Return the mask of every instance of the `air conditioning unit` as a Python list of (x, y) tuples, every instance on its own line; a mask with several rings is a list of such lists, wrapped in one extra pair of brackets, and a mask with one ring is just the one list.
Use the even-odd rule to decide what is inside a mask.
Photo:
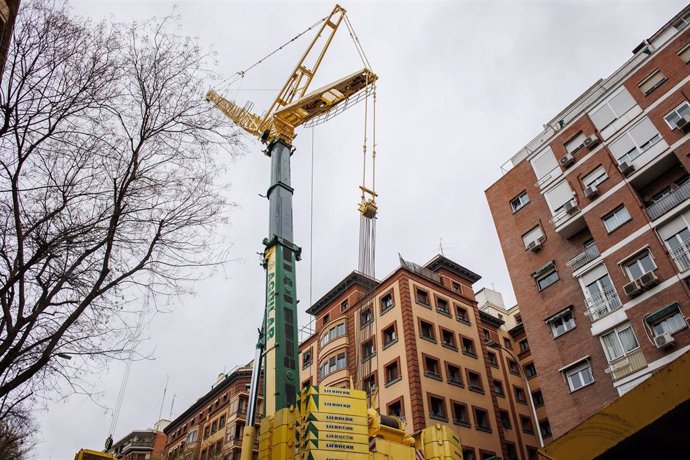
[(570, 153), (566, 153), (560, 160), (560, 164), (566, 168), (575, 163), (575, 159), (573, 155)]
[(666, 332), (654, 337), (654, 342), (657, 348), (664, 348), (673, 344), (675, 341), (671, 334), (667, 332)]
[(590, 150), (597, 146), (600, 142), (597, 136), (596, 135), (592, 135), (585, 139), (583, 143), (584, 147), (588, 148)]
[(654, 272), (648, 272), (641, 276), (638, 280), (639, 285), (643, 288), (648, 289), (658, 284), (659, 284), (659, 280)]
[(685, 115), (676, 122), (676, 128), (684, 132), (687, 132), (690, 128), (690, 115)]
[(570, 215), (572, 215), (579, 211), (579, 209), (577, 205), (574, 200), (571, 200), (565, 203), (563, 208), (566, 213)]
[(541, 239), (534, 240), (529, 243), (526, 249), (536, 253), (542, 249), (543, 243), (542, 239), (540, 238)]
[(624, 290), (625, 294), (629, 297), (634, 297), (638, 295), (642, 292), (641, 288), (637, 281), (636, 280), (624, 285)]
[(624, 162), (620, 164), (619, 164), (618, 168), (623, 175), (627, 177), (628, 176), (635, 170), (634, 165), (627, 163), (628, 162)]
[(591, 185), (587, 187), (586, 188), (584, 192), (585, 196), (589, 198), (592, 198), (599, 195), (599, 191), (596, 185)]

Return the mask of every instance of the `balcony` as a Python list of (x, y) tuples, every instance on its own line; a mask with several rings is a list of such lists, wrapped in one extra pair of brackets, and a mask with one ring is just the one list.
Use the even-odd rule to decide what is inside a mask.
[(614, 288), (610, 287), (603, 290), (596, 296), (590, 297), (586, 299), (587, 301), (588, 310), (586, 313), (592, 321), (596, 321), (606, 316), (621, 307), (622, 305), (618, 296)]
[(676, 189), (672, 191), (668, 194), (645, 209), (651, 221), (653, 221), (660, 217), (664, 214), (677, 206), (689, 198), (690, 198), (690, 181), (687, 181)]
[(594, 260), (600, 256), (600, 252), (596, 245), (591, 245), (585, 249), (585, 250), (569, 260), (566, 265), (570, 267), (573, 272), (584, 266), (588, 263)]
[(679, 272), (683, 272), (690, 269), (690, 240), (681, 244), (675, 248), (670, 251), (670, 254), (675, 263), (677, 267)]
[(647, 363), (641, 349), (638, 349), (624, 356), (610, 362), (609, 368), (604, 371), (612, 375), (613, 380), (618, 380), (637, 371), (646, 367)]

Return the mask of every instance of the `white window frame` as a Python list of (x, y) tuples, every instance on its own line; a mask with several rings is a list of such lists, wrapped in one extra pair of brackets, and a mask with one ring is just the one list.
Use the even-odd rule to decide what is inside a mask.
[(600, 165), (591, 172), (584, 176), (583, 176), (581, 180), (584, 188), (598, 185), (608, 179), (608, 175), (606, 170), (603, 165)]
[[(547, 271), (543, 274), (541, 274), (535, 278), (535, 279), (538, 289), (540, 292), (544, 290), (554, 284), (560, 280), (560, 278), (558, 274), (558, 272), (554, 267), (554, 269)], [(556, 278), (551, 282), (547, 285), (543, 287), (541, 287), (540, 282), (540, 280), (543, 280), (555, 274)]]
[(675, 123), (669, 120), (669, 117), (672, 117), (674, 115), (679, 118), (682, 118), (683, 115), (681, 115), (680, 110), (686, 107), (689, 115), (690, 113), (690, 104), (688, 101), (684, 101), (676, 107), (671, 111), (664, 116), (664, 120), (669, 127), (673, 130), (677, 129)]
[[(328, 357), (319, 367), (319, 374), (320, 378), (324, 378), (329, 375), (333, 373), (346, 368), (347, 366), (347, 358), (346, 353), (342, 352)], [(333, 361), (333, 364), (330, 362)]]
[[(645, 248), (644, 250), (640, 251), (633, 256), (627, 259), (621, 263), (622, 267), (627, 275), (631, 281), (635, 281), (645, 274), (655, 271), (658, 268), (655, 262), (655, 260), (649, 248)], [(648, 256), (653, 266), (652, 270), (644, 271), (645, 270), (640, 261)], [(641, 273), (640, 277), (634, 277), (629, 267), (634, 264), (637, 264), (640, 269)]]
[[(518, 211), (528, 204), (530, 201), (529, 197), (526, 191), (524, 191), (510, 201), (511, 208), (514, 213)], [(517, 205), (513, 204), (517, 201)]]
[[(198, 429), (194, 429), (187, 434), (186, 441), (189, 444), (196, 442), (198, 439)], [(192, 438), (194, 439), (189, 439)]]
[[(603, 103), (596, 107), (596, 109), (588, 113), (589, 117), (595, 125), (595, 126), (600, 132), (604, 130), (627, 113), (634, 108), (637, 104), (632, 96), (625, 86), (621, 86), (619, 90), (618, 90), (613, 94)], [(626, 92), (633, 103), (625, 112), (619, 113), (615, 110), (611, 104), (611, 101), (621, 95), (624, 92)], [(597, 126), (596, 122), (592, 116), (599, 112), (600, 110), (604, 109), (605, 106), (613, 113), (614, 117), (613, 119), (609, 121), (606, 125), (602, 126)]]
[[(579, 390), (596, 382), (595, 381), (593, 374), (591, 365), (589, 360), (585, 359), (568, 368), (563, 370), (564, 375), (571, 392)], [(585, 382), (585, 379), (580, 376), (585, 370), (589, 370), (589, 376), (591, 379), (591, 381), (582, 384), (582, 385), (575, 387), (572, 377), (578, 375), (581, 381)]]
[(679, 50), (677, 54), (682, 61), (686, 64), (690, 63), (690, 59), (687, 61), (684, 60), (682, 56), (685, 52), (686, 53), (690, 52), (690, 43), (689, 43), (685, 46), (680, 50)]
[(651, 329), (652, 335), (656, 336), (661, 335), (655, 328), (657, 326), (664, 322), (673, 317), (679, 316), (681, 325), (675, 329), (671, 330), (664, 330), (661, 334), (666, 333), (668, 333), (672, 335), (688, 327), (688, 321), (684, 316), (683, 312), (678, 304), (676, 307), (676, 313), (666, 315), (660, 319), (653, 322), (649, 323), (645, 320), (645, 325)]
[[(545, 238), (543, 230), (540, 225), (536, 225), (536, 226), (529, 230), (529, 231), (522, 235), (522, 238), (525, 249), (527, 249), (530, 243), (534, 241), (543, 241)], [(536, 238), (534, 236), (538, 234)]]
[[(646, 151), (663, 139), (657, 128), (654, 125), (648, 117), (645, 117), (615, 140), (609, 144), (609, 149), (614, 155), (618, 164), (626, 163), (630, 164), (639, 157)], [(631, 133), (634, 129), (646, 122), (648, 122), (657, 134), (646, 140), (645, 140), (643, 144), (638, 144), (638, 143)], [(621, 152), (616, 152), (615, 144), (624, 138), (626, 138), (631, 142), (634, 147), (621, 155), (617, 154)]]
[[(557, 338), (571, 330), (576, 327), (576, 323), (572, 308), (567, 308), (546, 321), (549, 325), (553, 338)], [(558, 333), (558, 326), (555, 324), (560, 321), (563, 326), (563, 332)], [(570, 321), (566, 321), (562, 319), (568, 316), (570, 317)], [(568, 326), (572, 324), (569, 328)]]
[(584, 142), (588, 137), (581, 131), (578, 133), (565, 143), (564, 146), (567, 152), (571, 154), (577, 151), (581, 147), (583, 146)]
[[(611, 233), (632, 219), (625, 205), (621, 205), (609, 213), (602, 217), (602, 221), (606, 229), (609, 234)], [(612, 222), (611, 218), (615, 218), (616, 225), (610, 228), (607, 222)], [(621, 218), (621, 211), (625, 211), (627, 218)]]
[(328, 330), (323, 333), (320, 339), (320, 344), (322, 348), (327, 344), (336, 339), (346, 335), (346, 326), (344, 321), (340, 323), (328, 328)]
[[(619, 359), (627, 356), (640, 349), (640, 344), (630, 323), (626, 323), (605, 332), (599, 338), (602, 348), (609, 363), (610, 363)], [(623, 343), (620, 337), (621, 333), (629, 329), (632, 333), (632, 337), (635, 339), (636, 346), (629, 350), (624, 350)], [(612, 356), (604, 341), (604, 337), (609, 336), (614, 337), (621, 352), (620, 356)]]
[[(553, 216), (559, 215), (563, 210), (565, 204), (574, 200), (575, 198), (575, 194), (570, 186), (570, 184), (567, 180), (563, 180), (543, 194), (545, 199)], [(563, 200), (564, 197), (560, 195), (566, 195), (567, 199)], [(566, 188), (571, 194), (566, 193)]]

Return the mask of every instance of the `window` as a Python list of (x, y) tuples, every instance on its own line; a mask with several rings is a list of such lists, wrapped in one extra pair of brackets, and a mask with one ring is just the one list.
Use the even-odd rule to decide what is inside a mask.
[(491, 339), (491, 335), (488, 329), (482, 329), (482, 334), (484, 339), (489, 340)]
[(456, 305), (456, 319), (461, 322), (468, 324), (470, 324), (468, 314), (466, 309), (458, 305)]
[(526, 404), (527, 400), (525, 390), (520, 387), (514, 386), (514, 392), (516, 401), (520, 403)]
[(473, 340), (466, 337), (462, 337), (462, 352), (467, 355), (474, 356), (472, 357), (477, 357)]
[(529, 363), (524, 366), (524, 371), (527, 378), (530, 379), (536, 376), (537, 374), (536, 368), (534, 364), (533, 363)]
[(429, 395), (428, 401), (429, 403), (430, 414), (429, 414), (431, 418), (439, 419), (447, 421), (446, 408), (445, 403), (445, 399), (440, 397)]
[(626, 324), (615, 329), (601, 336), (601, 342), (609, 363), (639, 348), (639, 345), (630, 324)]
[[(687, 227), (683, 219), (677, 219), (658, 231), (664, 240), (669, 250), (670, 254), (674, 260), (679, 271), (683, 272), (690, 268), (690, 231)], [(669, 236), (672, 231), (676, 233)]]
[(399, 380), (401, 380), (401, 376), (399, 362), (400, 361), (396, 360), (391, 363), (387, 364), (384, 369), (385, 375), (385, 385), (387, 386)]
[(602, 220), (608, 232), (610, 233), (631, 219), (630, 215), (624, 205), (622, 205), (616, 209), (602, 218)]
[(516, 460), (518, 459), (517, 452), (515, 445), (515, 444), (508, 442), (505, 443), (506, 451), (506, 460)]
[(302, 358), (303, 364), (302, 362), (304, 368), (305, 367), (309, 366), (312, 362), (312, 352), (311, 350), (307, 350), (303, 352)]
[(328, 375), (339, 370), (345, 369), (347, 365), (346, 353), (341, 353), (335, 356), (332, 356), (321, 365), (320, 370), (320, 377), (323, 378)]
[(463, 460), (476, 460), (475, 452), (474, 448), (464, 446), (462, 450)]
[(204, 430), (204, 440), (208, 438), (210, 435), (210, 426), (206, 426)]
[(330, 321), (330, 317), (329, 314), (325, 314), (322, 320), (323, 321), (323, 325), (325, 325)]
[(402, 417), (404, 414), (402, 400), (399, 399), (399, 400), (392, 402), (387, 405), (387, 412), (389, 416)]
[(498, 367), (498, 360), (496, 354), (492, 352), (487, 352), (487, 359), (489, 363), (492, 367)]
[(456, 338), (454, 332), (441, 328), (441, 332), (442, 344), (444, 347), (452, 349), (457, 350)]
[(375, 392), (376, 388), (376, 373), (374, 372), (364, 379), (363, 382), (364, 391), (370, 396)]
[(532, 242), (539, 242), (544, 241), (544, 234), (542, 229), (540, 225), (536, 226), (523, 235), (522, 236), (523, 243), (526, 250)]
[(381, 313), (385, 312), (392, 308), (393, 308), (394, 305), (392, 293), (389, 293), (385, 295), (380, 299), (380, 307)]
[(543, 274), (541, 274), (536, 277), (536, 281), (539, 291), (543, 290), (554, 283), (559, 280), (558, 272), (554, 269), (547, 271)]
[(626, 271), (631, 280), (638, 280), (643, 275), (656, 269), (656, 267), (649, 250), (646, 250), (636, 256), (631, 260), (627, 261), (624, 265)]
[(360, 314), (360, 323), (361, 327), (365, 327), (373, 322), (373, 317), (372, 312), (370, 307), (367, 307), (362, 310)]
[(468, 385), (470, 390), (477, 392), (483, 393), (483, 388), (482, 384), (481, 377), (478, 373), (467, 370), (468, 380)]
[(568, 153), (572, 153), (578, 150), (582, 146), (584, 142), (587, 137), (581, 132), (579, 132), (571, 139), (564, 144), (565, 148)]
[[(690, 115), (690, 103), (689, 104), (686, 100), (663, 118), (671, 129), (676, 129), (678, 121), (685, 116)], [(688, 49), (690, 50), (690, 44)]]
[(322, 348), (328, 343), (342, 336), (346, 335), (346, 326), (344, 322), (336, 325), (330, 328), (322, 334), (320, 344)]
[(458, 366), (451, 364), (447, 363), (446, 367), (447, 375), (447, 379), (448, 383), (461, 386), (463, 385), (462, 380), (460, 369)]
[(646, 316), (644, 320), (652, 330), (654, 335), (657, 336), (666, 333), (672, 334), (687, 327), (678, 303), (673, 303), (650, 315)]
[(529, 344), (527, 340), (528, 339), (524, 339), (519, 342), (519, 346), (520, 352), (524, 352), (529, 350)]
[(519, 375), (520, 374), (519, 369), (517, 362), (511, 359), (508, 359), (508, 366), (510, 373), (517, 375)]
[(428, 292), (422, 289), (418, 288), (417, 288), (415, 292), (415, 298), (416, 302), (425, 306), (430, 306), (429, 296)]
[(398, 341), (396, 326), (396, 322), (383, 330), (383, 347), (385, 348)]
[(219, 429), (223, 428), (225, 425), (225, 415), (221, 415), (221, 416), (219, 420)]
[(428, 356), (424, 356), (424, 361), (425, 375), (434, 379), (441, 380), (442, 378), (440, 374), (440, 367), (438, 359)]
[(565, 374), (571, 391), (575, 391), (594, 382), (591, 366), (588, 361), (583, 361), (570, 368), (565, 370)]
[(541, 390), (537, 390), (532, 393), (532, 397), (535, 407), (539, 407), (543, 405), (544, 405), (544, 401), (543, 396)]
[(690, 61), (690, 42), (689, 44), (685, 46), (677, 53), (678, 55), (685, 64), (688, 64)]
[(453, 281), (451, 284), (452, 286), (452, 290), (457, 293), (462, 293), (461, 286), (459, 283)]
[(474, 407), (475, 427), (477, 430), (484, 431), (491, 431), (491, 427), (488, 412), (485, 410), (480, 408)]
[(217, 422), (215, 419), (212, 423), (211, 428), (211, 434), (213, 434), (217, 431), (218, 425), (217, 427)]
[(511, 343), (510, 339), (506, 338), (504, 338), (503, 341), (505, 347), (507, 348), (511, 348)]
[(638, 82), (638, 86), (644, 95), (646, 96), (650, 94), (667, 80), (663, 73), (659, 72), (661, 71), (657, 69), (639, 83)]
[(503, 396), (505, 396), (502, 382), (498, 380), (493, 380), (494, 390), (497, 396), (505, 397)]
[(547, 419), (539, 421), (539, 427), (543, 438), (547, 438), (553, 435), (552, 434), (550, 424), (548, 420), (549, 419)]
[(198, 435), (198, 431), (197, 430), (193, 430), (188, 433), (186, 440), (188, 444), (190, 444), (196, 442), (197, 440)]
[(637, 104), (625, 87), (621, 87), (621, 89), (618, 93), (596, 110), (589, 115), (598, 130), (601, 131), (626, 113)]
[(341, 313), (346, 311), (349, 307), (349, 303), (348, 300), (345, 300), (341, 303), (340, 308)]
[(538, 452), (537, 448), (529, 446), (527, 446), (528, 458), (528, 460), (538, 460)]
[(468, 416), (467, 410), (467, 406), (459, 402), (451, 401), (451, 406), (453, 419), (453, 423), (459, 425), (470, 426), (470, 422)]
[(436, 341), (434, 331), (433, 325), (432, 324), (422, 320), (421, 319), (419, 324), (420, 328), (420, 336), (425, 339), (435, 342)]
[(598, 319), (619, 308), (621, 305), (620, 301), (609, 277), (608, 273), (605, 273), (605, 269), (602, 265), (601, 271), (597, 270), (593, 270), (593, 274), (588, 277), (590, 279), (603, 273), (603, 275), (586, 285), (585, 289), (587, 300), (593, 319)]
[(560, 214), (563, 210), (566, 203), (573, 200), (574, 194), (567, 180), (564, 180), (543, 195), (545, 198), (553, 216)]
[(575, 322), (571, 308), (568, 308), (547, 320), (547, 322), (550, 326), (553, 337), (555, 338), (574, 328), (575, 326)]
[(510, 202), (513, 213), (517, 212), (519, 210), (527, 204), (528, 204), (530, 200), (526, 191), (524, 191), (516, 197), (511, 200)]
[(502, 427), (506, 429), (511, 429), (512, 427), (511, 421), (510, 418), (510, 414), (505, 410), (499, 410), (499, 415)]
[(361, 345), (362, 353), (362, 361), (365, 361), (369, 359), (374, 356), (375, 352), (374, 343), (373, 339), (370, 339), (366, 341)]
[(601, 164), (597, 168), (582, 178), (583, 187), (586, 188), (591, 186), (595, 186), (605, 181), (608, 177), (607, 173), (605, 169)]
[(535, 156), (530, 162), (533, 168), (539, 184), (547, 183), (551, 179), (561, 174), (561, 170), (553, 152), (550, 147), (547, 146), (544, 151)]
[(442, 314), (447, 315), (445, 316), (450, 316), (449, 306), (448, 305), (448, 301), (444, 299), (438, 298), (436, 298), (437, 311)]
[(534, 433), (534, 430), (531, 417), (529, 417), (524, 415), (520, 415), (520, 422), (522, 427), (522, 431), (525, 433), (530, 434)]
[(630, 129), (619, 138), (609, 144), (609, 149), (617, 160), (619, 164), (625, 163), (630, 164), (652, 146), (661, 140), (661, 136), (648, 118), (644, 118), (642, 121)]

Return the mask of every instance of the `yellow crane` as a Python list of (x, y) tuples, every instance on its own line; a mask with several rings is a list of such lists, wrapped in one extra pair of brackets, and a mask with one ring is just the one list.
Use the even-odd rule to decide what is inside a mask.
[[(383, 416), (367, 406), (366, 393), (360, 390), (324, 387), (309, 387), (300, 391), (298, 356), (297, 306), (295, 265), (302, 251), (293, 241), (292, 210), (292, 189), (290, 181), (290, 158), (294, 150), (292, 145), (297, 127), (327, 119), (365, 96), (378, 78), (370, 68), (343, 8), (337, 4), (322, 25), (269, 109), (261, 117), (252, 111), (252, 105), (239, 106), (214, 91), (208, 91), (206, 98), (237, 125), (267, 145), (265, 152), (271, 159), (271, 180), (267, 195), (269, 202), (269, 235), (264, 241), (263, 265), (266, 271), (266, 300), (263, 323), (256, 349), (246, 426), (244, 431), (241, 460), (251, 460), (256, 435), (255, 424), (259, 379), (263, 368), (264, 411), (259, 436), (259, 460), (303, 459), (308, 460), (337, 460), (380, 459), (413, 460), (417, 458), (462, 460), (461, 442), (447, 427), (439, 425), (425, 429), (413, 436), (405, 432), (403, 421), (394, 417)], [(364, 68), (314, 91), (307, 93), (338, 28), (344, 21), (365, 64)], [(375, 191), (365, 186), (366, 173), (363, 179), (360, 212), (368, 220), (376, 217)]]

